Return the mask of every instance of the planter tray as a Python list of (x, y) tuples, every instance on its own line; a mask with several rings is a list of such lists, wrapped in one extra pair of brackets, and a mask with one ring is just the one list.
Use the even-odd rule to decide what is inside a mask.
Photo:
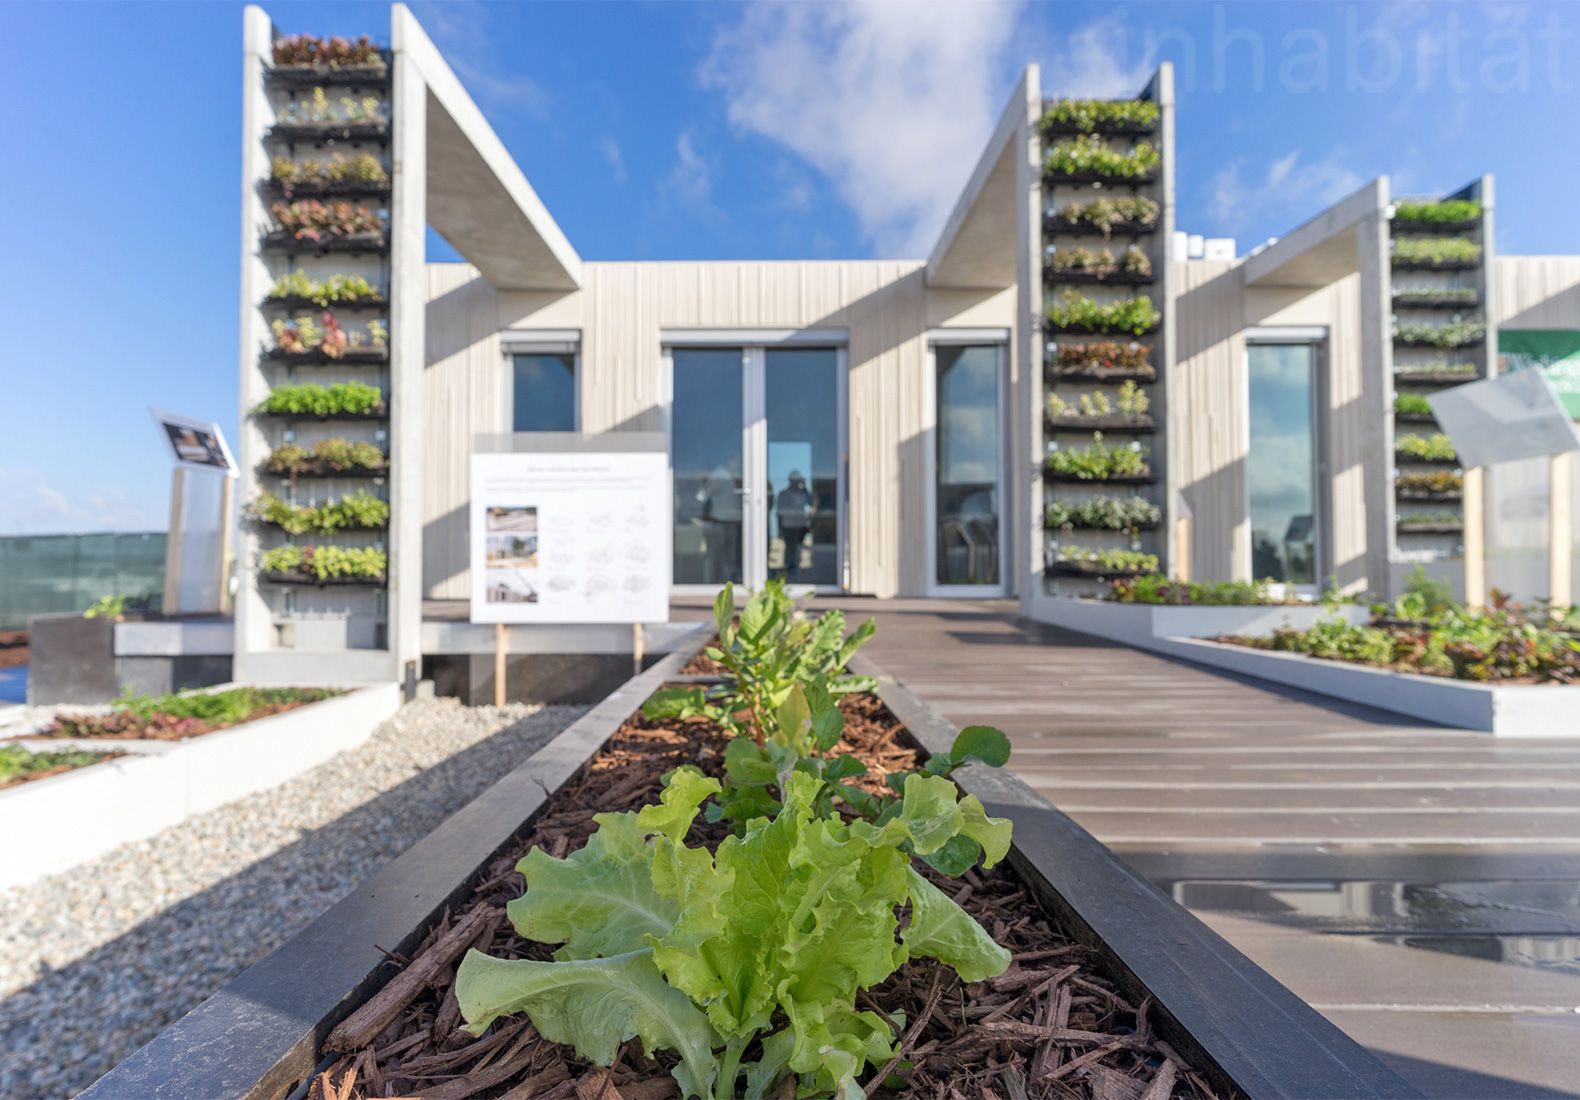
[(320, 305), (312, 299), (294, 296), (265, 298), (260, 304), (262, 308), (280, 308), (290, 310), (336, 311), (347, 310), (386, 310), (390, 306), (386, 298), (380, 297), (357, 300), (332, 302), (327, 305)]
[(1463, 384), (1480, 380), (1481, 374), (1467, 374), (1447, 372), (1417, 371), (1394, 371), (1395, 385), (1449, 386)]
[(297, 87), (336, 86), (366, 86), (370, 87), (387, 85), (390, 80), (390, 68), (387, 64), (346, 66), (323, 66), (303, 64), (277, 65), (265, 70), (268, 82), (276, 86)]
[(378, 349), (365, 347), (361, 348), (347, 348), (340, 357), (331, 357), (319, 349), (312, 349), (302, 352), (288, 352), (278, 348), (270, 349), (263, 354), (268, 362), (296, 365), (387, 365), (390, 358), (388, 348)]
[(386, 577), (343, 577), (319, 578), (304, 574), (264, 572), (260, 575), (267, 583), (279, 585), (317, 587), (383, 587), (387, 582)]
[(267, 184), (270, 191), (288, 200), (317, 197), (333, 197), (340, 198), (363, 197), (388, 198), (393, 188), (390, 182), (346, 181), (301, 181), (288, 184), (270, 179)]
[(328, 122), (324, 123), (279, 123), (270, 128), (266, 135), (268, 139), (292, 143), (316, 143), (359, 142), (385, 144), (389, 139), (389, 128), (387, 123), (358, 123)]
[(1062, 369), (1052, 366), (1045, 366), (1045, 381), (1052, 383), (1067, 381), (1083, 381), (1102, 382), (1132, 380), (1140, 382), (1151, 383), (1157, 380), (1157, 370), (1149, 365), (1143, 368), (1128, 368), (1109, 370), (1085, 367), (1066, 369)]
[(1100, 123), (1094, 126), (1084, 126), (1074, 123), (1048, 120), (1037, 123), (1042, 134), (1061, 136), (1077, 136), (1089, 134), (1104, 136), (1146, 136), (1156, 134), (1158, 127), (1158, 122), (1146, 123), (1124, 120), (1117, 120)]
[(1417, 233), (1439, 235), (1471, 231), (1480, 227), (1480, 219), (1465, 219), (1457, 221), (1433, 223), (1396, 218), (1390, 222), (1390, 231), (1394, 233)]
[(1137, 339), (1141, 337), (1154, 334), (1158, 331), (1159, 325), (1155, 323), (1139, 333), (1126, 329), (1118, 330), (1107, 328), (1093, 328), (1085, 325), (1065, 326), (1045, 325), (1042, 330), (1045, 335), (1054, 336), (1099, 336), (1122, 340)]
[(322, 414), (257, 411), (253, 415), (282, 420), (304, 420), (324, 422), (341, 421), (379, 421), (388, 419), (388, 406), (382, 406), (376, 410), (368, 413), (354, 413), (346, 412)]
[(1396, 411), (1394, 415), (1396, 422), (1409, 423), (1432, 424), (1436, 423), (1435, 418), (1431, 413), (1400, 412)]
[(327, 480), (332, 479), (381, 480), (390, 476), (387, 468), (379, 471), (359, 470), (336, 471), (321, 469), (312, 469), (300, 471), (275, 471), (260, 466), (259, 471), (262, 476), (276, 477), (284, 479), (304, 479)]
[(1412, 456), (1396, 451), (1394, 456), (1396, 464), (1439, 466), (1459, 467), (1461, 464), (1457, 457), (1453, 458), (1429, 458)]
[(1426, 492), (1403, 490), (1396, 489), (1396, 499), (1401, 501), (1416, 502), (1446, 502), (1459, 501), (1463, 499), (1463, 492), (1453, 490), (1442, 492)]
[[(259, 1100), (283, 1098), (314, 1072), (317, 1048), (331, 1029), (390, 981), (389, 952), (411, 957), (438, 920), (467, 900), (494, 860), (530, 830), (549, 798), (574, 776), (648, 696), (676, 676), (706, 636), (699, 630), (693, 640), (620, 688), (298, 933), (130, 1056), (84, 1094), (85, 1100), (140, 1096), (245, 1096)], [(1016, 832), (1008, 863), (1063, 929), (1100, 952), (1106, 972), (1138, 1003), (1150, 996), (1158, 1009), (1151, 1018), (1160, 1035), (1204, 1071), (1217, 1090), (1285, 1100), (1322, 1095), (1364, 1100), (1408, 1100), (1419, 1095), (1381, 1063), (1011, 774), (971, 767), (955, 774), (961, 789), (982, 799), (989, 814), (1011, 818)], [(878, 677), (878, 695), (916, 743), (929, 752), (946, 751), (958, 730), (858, 654), (851, 671)]]
[[(319, 537), (328, 537), (342, 533), (369, 533), (386, 532), (390, 526), (387, 522), (372, 526), (354, 526), (338, 528), (333, 532)], [(278, 523), (257, 519), (258, 526), (274, 530), (284, 530)], [(286, 574), (265, 574), (275, 583), (282, 583), (286, 584), (299, 583), (293, 580), (283, 580), (273, 581), (276, 576), (282, 577), (291, 576)], [(325, 583), (339, 583), (333, 580)]]
[(1155, 170), (1142, 176), (1126, 177), (1109, 177), (1092, 171), (1072, 172), (1060, 172), (1044, 171), (1043, 176), (1043, 183), (1050, 186), (1092, 184), (1124, 188), (1141, 188), (1157, 182), (1159, 173)]
[(1460, 309), (1475, 309), (1480, 307), (1480, 298), (1479, 294), (1472, 298), (1456, 298), (1451, 296), (1437, 295), (1410, 297), (1395, 295), (1392, 300), (1394, 309), (1428, 309), (1437, 310)]
[(1056, 270), (1045, 266), (1044, 271), (1044, 282), (1050, 284), (1095, 284), (1118, 285), (1149, 285), (1156, 282), (1156, 276), (1116, 271), (1107, 274), (1087, 271)]
[(264, 249), (294, 253), (326, 253), (335, 252), (386, 253), (389, 249), (389, 236), (384, 233), (329, 237), (317, 241), (299, 238), (287, 231), (275, 231), (262, 236), (260, 243)]
[(1043, 419), (1048, 430), (1070, 432), (1099, 431), (1111, 431), (1144, 434), (1154, 433), (1157, 429), (1153, 418), (1147, 414), (1133, 415), (1116, 414), (1105, 416), (1059, 417), (1050, 415)]
[(1444, 260), (1438, 261), (1407, 259), (1392, 256), (1390, 265), (1396, 270), (1462, 271), (1479, 269), (1482, 265), (1483, 260)]
[(1433, 535), (1458, 534), (1463, 532), (1464, 526), (1462, 522), (1449, 523), (1445, 522), (1429, 524), (1397, 524), (1396, 533), (1400, 535)]
[(1058, 484), (1070, 484), (1100, 487), (1107, 485), (1146, 485), (1155, 484), (1156, 476), (1150, 473), (1139, 475), (1124, 475), (1101, 479), (1091, 478), (1080, 478), (1072, 475), (1051, 473), (1045, 467), (1042, 474), (1045, 481)]
[(1044, 522), (1043, 527), (1044, 531), (1086, 531), (1111, 534), (1125, 534), (1131, 532), (1145, 532), (1156, 531), (1160, 526), (1159, 522), (1152, 521), (1121, 528), (1080, 524), (1068, 524), (1052, 525)]
[(1122, 221), (1114, 223), (1107, 234), (1089, 223), (1064, 219), (1056, 215), (1045, 215), (1043, 225), (1045, 234), (1100, 237), (1111, 236), (1143, 236), (1155, 233), (1159, 227), (1157, 221), (1149, 222)]
[(1074, 576), (1098, 578), (1142, 576), (1156, 571), (1131, 567), (1123, 568), (1108, 568), (1095, 563), (1072, 561), (1058, 561), (1045, 566), (1044, 572), (1045, 576)]
[(1393, 342), (1394, 346), (1399, 348), (1432, 349), (1444, 351), (1453, 351), (1480, 347), (1484, 342), (1484, 337), (1478, 338), (1468, 342), (1445, 347), (1426, 340), (1403, 338), (1395, 336)]

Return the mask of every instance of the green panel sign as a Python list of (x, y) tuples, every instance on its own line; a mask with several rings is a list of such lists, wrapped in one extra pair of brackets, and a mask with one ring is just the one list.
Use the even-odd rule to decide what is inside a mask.
[(1530, 369), (1540, 369), (1546, 374), (1572, 418), (1580, 420), (1580, 330), (1500, 330), (1498, 334), (1499, 373)]

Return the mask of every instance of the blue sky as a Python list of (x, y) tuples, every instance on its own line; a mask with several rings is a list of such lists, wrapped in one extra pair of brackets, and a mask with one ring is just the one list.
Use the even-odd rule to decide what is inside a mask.
[[(1486, 171), (1498, 174), (1497, 245), (1505, 253), (1580, 252), (1569, 192), (1580, 165), (1580, 5), (1525, 3), (1198, 4), (617, 2), (490, 4), (458, 2), (412, 4), (580, 253), (590, 259), (914, 256), (924, 254), (1025, 62), (1041, 63), (1045, 91), (1131, 95), (1162, 58), (1178, 65), (1180, 226), (1250, 244), (1285, 231), (1378, 173), (1393, 176), (1395, 193), (1447, 191)], [(145, 409), (152, 404), (235, 427), (240, 218), (240, 5), (227, 3), (10, 3), (0, 5), (0, 149), (0, 308), (8, 318), (0, 412), (0, 533), (163, 528), (169, 466)], [(278, 4), (268, 8), (282, 31), (388, 35), (387, 7), (371, 3)]]

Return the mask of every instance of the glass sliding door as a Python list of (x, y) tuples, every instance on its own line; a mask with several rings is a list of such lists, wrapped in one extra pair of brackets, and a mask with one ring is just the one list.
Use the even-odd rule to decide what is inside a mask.
[(1250, 344), (1247, 349), (1249, 446), (1247, 473), (1251, 535), (1252, 577), (1300, 585), (1316, 585), (1320, 567), (1316, 432), (1316, 347), (1310, 343)]
[(966, 588), (994, 592), (1002, 586), (1000, 558), (1002, 485), (1001, 354), (999, 345), (940, 345), (933, 348), (936, 421), (934, 454), (933, 515), (933, 586), (942, 589)]
[(673, 348), (673, 401), (671, 413), (671, 458), (674, 487), (674, 584), (720, 586), (729, 581), (743, 583), (742, 531), (745, 505), (743, 387), (743, 354), (741, 349), (704, 348), (698, 349)]
[(833, 348), (768, 348), (764, 354), (764, 403), (766, 442), (763, 512), (767, 527), (765, 576), (783, 578), (788, 584), (834, 587), (841, 583), (843, 567), (840, 551), (840, 467), (839, 430), (840, 384), (839, 353)]

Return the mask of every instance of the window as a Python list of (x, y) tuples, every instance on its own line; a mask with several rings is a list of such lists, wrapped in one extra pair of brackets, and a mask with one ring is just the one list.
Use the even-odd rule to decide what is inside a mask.
[(1251, 577), (1301, 585), (1315, 585), (1318, 571), (1317, 460), (1315, 424), (1316, 394), (1316, 347), (1308, 343), (1252, 344), (1248, 347), (1249, 425), (1250, 434), (1247, 470), (1252, 548)]
[(996, 586), (1000, 584), (999, 554), (1000, 532), (1000, 349), (994, 345), (942, 345), (935, 348), (936, 449), (934, 457), (934, 583), (938, 586)]
[(512, 353), (512, 432), (573, 432), (577, 430), (576, 355), (571, 352), (549, 352), (538, 351)]

